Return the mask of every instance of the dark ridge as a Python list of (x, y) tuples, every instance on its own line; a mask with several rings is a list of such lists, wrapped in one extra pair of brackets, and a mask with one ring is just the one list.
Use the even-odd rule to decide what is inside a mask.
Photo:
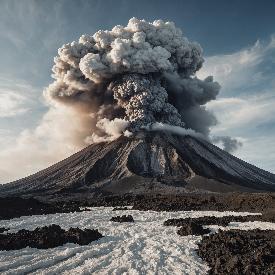
[(212, 231), (208, 229), (204, 229), (202, 225), (196, 222), (190, 221), (182, 225), (178, 231), (177, 232), (178, 234), (182, 236), (193, 235), (202, 235), (207, 234), (211, 232)]

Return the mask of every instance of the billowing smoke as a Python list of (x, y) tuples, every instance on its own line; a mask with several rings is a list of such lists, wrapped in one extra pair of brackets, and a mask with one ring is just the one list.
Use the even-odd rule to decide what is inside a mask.
[(224, 150), (231, 153), (235, 151), (240, 147), (242, 146), (242, 142), (240, 140), (233, 138), (232, 138), (228, 136), (215, 136), (211, 138), (211, 141), (216, 144), (221, 146)]
[(142, 129), (154, 130), (158, 129), (171, 131), (177, 133), (196, 133), (200, 136), (209, 137), (210, 127), (217, 123), (215, 116), (205, 108), (205, 103), (215, 99), (219, 92), (221, 86), (210, 76), (203, 80), (196, 78), (195, 74), (201, 67), (203, 63), (202, 50), (199, 44), (189, 41), (173, 23), (157, 20), (152, 23), (132, 18), (126, 27), (116, 26), (110, 31), (99, 31), (92, 35), (82, 35), (78, 41), (63, 45), (58, 51), (53, 70), (53, 76), (55, 80), (45, 91), (45, 95), (49, 102), (55, 106), (64, 105), (74, 110), (82, 119), (82, 125), (88, 125), (88, 130), (82, 131), (78, 137), (87, 143), (97, 142), (115, 139), (122, 134), (129, 136)]

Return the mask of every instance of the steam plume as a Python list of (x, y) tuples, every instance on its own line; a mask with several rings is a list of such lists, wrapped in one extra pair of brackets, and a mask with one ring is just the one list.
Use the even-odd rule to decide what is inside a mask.
[(211, 138), (212, 143), (221, 144), (224, 150), (230, 153), (234, 152), (235, 151), (240, 147), (242, 146), (242, 142), (236, 139), (232, 138), (228, 136), (215, 136)]
[[(79, 136), (82, 141), (89, 143), (112, 140), (123, 134), (128, 136), (142, 129), (154, 130), (158, 129), (181, 133), (197, 133), (201, 136), (208, 138), (211, 126), (217, 123), (216, 117), (205, 108), (205, 103), (215, 99), (219, 92), (221, 86), (210, 76), (203, 80), (196, 78), (195, 74), (201, 67), (203, 63), (202, 50), (199, 44), (189, 41), (173, 23), (157, 20), (152, 23), (132, 18), (125, 27), (119, 25), (114, 27), (111, 31), (99, 31), (92, 35), (82, 35), (78, 41), (63, 45), (58, 51), (58, 56), (54, 58), (53, 76), (55, 80), (44, 92), (48, 101), (56, 107), (63, 105), (73, 109), (83, 120), (82, 125), (89, 125), (88, 133), (83, 130)], [(187, 129), (179, 130), (182, 126)]]

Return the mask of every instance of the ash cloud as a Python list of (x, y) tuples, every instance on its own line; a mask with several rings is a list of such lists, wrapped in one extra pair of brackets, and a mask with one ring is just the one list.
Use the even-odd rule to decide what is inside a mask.
[[(210, 76), (202, 80), (195, 76), (196, 72), (201, 68), (204, 61), (202, 55), (202, 49), (198, 43), (189, 41), (173, 23), (157, 20), (152, 23), (132, 18), (125, 27), (119, 25), (114, 27), (111, 31), (99, 31), (92, 35), (82, 35), (78, 41), (63, 45), (58, 51), (58, 56), (54, 58), (53, 77), (55, 81), (43, 92), (50, 104), (56, 107), (63, 106), (70, 108), (83, 119), (82, 125), (88, 125), (88, 129), (80, 132), (79, 139), (87, 144), (112, 140), (123, 134), (129, 136), (142, 129), (153, 130), (159, 129), (168, 131), (172, 129), (174, 133), (197, 133), (209, 140), (210, 127), (217, 123), (215, 116), (205, 108), (205, 103), (216, 99), (221, 86)], [(230, 144), (228, 142), (223, 136), (224, 144)]]
[(227, 136), (215, 136), (211, 138), (211, 141), (216, 144), (221, 146), (223, 149), (224, 150), (230, 153), (232, 153), (236, 151), (236, 150), (242, 146), (242, 142), (235, 138), (234, 138)]

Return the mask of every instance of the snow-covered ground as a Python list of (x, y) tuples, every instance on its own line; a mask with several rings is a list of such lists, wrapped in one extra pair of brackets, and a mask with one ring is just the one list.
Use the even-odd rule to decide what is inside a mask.
[[(208, 267), (196, 254), (197, 243), (201, 240), (201, 236), (191, 236), (181, 237), (176, 233), (177, 227), (163, 227), (163, 222), (170, 218), (178, 218), (208, 216), (246, 215), (250, 213), (199, 211), (163, 212), (128, 210), (124, 211), (112, 211), (112, 208), (98, 207), (85, 212), (69, 213), (22, 217), (5, 221), (0, 221), (0, 227), (11, 228), (10, 232), (15, 232), (22, 228), (32, 230), (39, 226), (57, 224), (66, 229), (73, 227), (98, 229), (105, 237), (86, 246), (80, 246), (76, 244), (67, 244), (60, 247), (45, 250), (32, 248), (28, 248), (12, 251), (0, 251), (0, 274), (123, 274), (207, 274)], [(267, 227), (275, 229), (275, 224), (255, 222), (253, 223), (233, 223), (231, 227), (243, 229), (257, 227), (263, 228)], [(135, 223), (116, 223), (109, 221), (112, 216), (130, 214), (134, 217)]]

